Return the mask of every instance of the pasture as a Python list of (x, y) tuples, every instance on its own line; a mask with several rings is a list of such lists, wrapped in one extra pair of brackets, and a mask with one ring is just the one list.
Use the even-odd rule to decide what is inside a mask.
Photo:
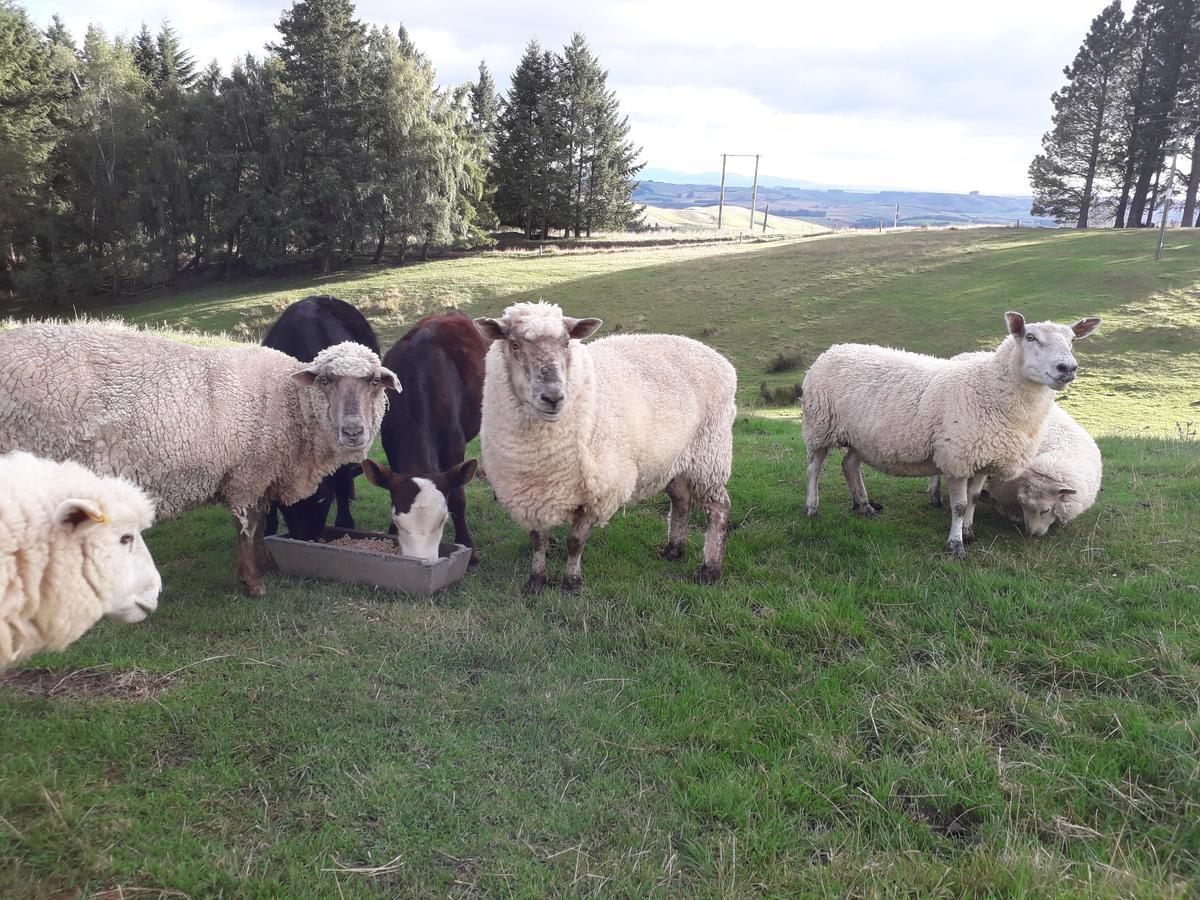
[[(157, 613), (141, 626), (100, 625), (62, 656), (43, 656), (0, 678), (0, 896), (549, 896), (1018, 895), (1185, 896), (1200, 889), (1200, 517), (1196, 505), (1200, 475), (1200, 234), (1174, 235), (1166, 262), (1154, 264), (1150, 233), (1045, 233), (1000, 229), (576, 254), (494, 254), (317, 279), (216, 285), (115, 310), (126, 319), (256, 335), (290, 299), (324, 291), (359, 304), (388, 344), (419, 314), (453, 304), (484, 315), (538, 295), (606, 321), (602, 332), (663, 330), (699, 337), (727, 354), (739, 369), (742, 407), (735, 429), (732, 527), (723, 583), (707, 588), (692, 581), (702, 536), (696, 519), (684, 563), (663, 561), (665, 497), (629, 509), (588, 541), (583, 594), (521, 597), (529, 544), (477, 479), (468, 511), (482, 561), (460, 586), (422, 602), (355, 587), (270, 576), (268, 598), (251, 602), (237, 590), (232, 516), (213, 507), (155, 527), (146, 536), (166, 584)], [(826, 465), (820, 518), (804, 518), (804, 452), (795, 407), (757, 407), (759, 384), (789, 385), (829, 342), (858, 339), (945, 354), (997, 344), (1009, 308), (1035, 319), (1104, 315), (1100, 333), (1077, 347), (1082, 374), (1063, 404), (1100, 438), (1107, 472), (1098, 505), (1067, 528), (1033, 542), (982, 511), (966, 565), (945, 556), (946, 512), (928, 508), (922, 482), (866, 473), (872, 497), (886, 506), (879, 520), (852, 517), (838, 465)], [(386, 495), (360, 482), (359, 527), (386, 526)], [(551, 575), (561, 573), (565, 540), (558, 533), (550, 551)], [(778, 355), (796, 360), (796, 370), (766, 373)]]

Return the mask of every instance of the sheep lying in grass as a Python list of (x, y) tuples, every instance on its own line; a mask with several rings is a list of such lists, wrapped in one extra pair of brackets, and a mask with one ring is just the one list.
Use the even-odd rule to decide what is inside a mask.
[(819, 473), (830, 448), (846, 447), (843, 470), (855, 510), (872, 517), (877, 510), (868, 497), (860, 469), (863, 462), (888, 474), (906, 476), (947, 475), (953, 515), (947, 549), (958, 559), (966, 558), (965, 543), (971, 539), (975, 503), (987, 475), (1014, 478), (1027, 468), (1039, 446), (1042, 428), (1056, 392), (1074, 381), (1078, 367), (1071, 350), (1073, 341), (1089, 336), (1100, 323), (1099, 317), (1085, 318), (1068, 327), (1048, 322), (1027, 325), (1020, 313), (1005, 313), (1009, 335), (993, 353), (968, 353), (949, 360), (877, 346), (848, 344), (832, 346), (816, 360), (803, 381), (803, 430), (808, 456), (807, 512), (811, 517), (819, 513)]
[[(1103, 469), (1101, 454), (1095, 440), (1067, 413), (1055, 403), (1048, 414), (1037, 454), (1026, 469), (1013, 479), (990, 478), (981, 497), (999, 513), (1015, 524), (1023, 524), (1030, 535), (1036, 537), (1045, 535), (1055, 522), (1066, 524), (1083, 513), (1093, 505), (1100, 489)], [(934, 475), (929, 484), (931, 505), (941, 506), (940, 478)]]
[(691, 499), (702, 503), (709, 519), (699, 580), (710, 583), (721, 575), (730, 505), (726, 485), (731, 470), (736, 374), (729, 362), (715, 351), (691, 339), (667, 335), (616, 335), (585, 346), (579, 342), (600, 328), (600, 319), (565, 317), (557, 305), (541, 302), (510, 305), (502, 319), (477, 318), (478, 328), (492, 344), (487, 357), (481, 435), (484, 468), (497, 497), (517, 523), (532, 533), (534, 565), (524, 591), (535, 594), (545, 586), (548, 529), (570, 522), (563, 590), (578, 591), (582, 585), (581, 554), (591, 528), (605, 525), (620, 507), (665, 490), (672, 502), (665, 557), (676, 560), (683, 556)]
[(78, 464), (50, 462), (23, 452), (0, 456), (0, 598), (0, 669), (42, 650), (63, 650), (106, 614), (127, 622), (139, 622), (156, 609), (161, 580), (140, 533), (154, 522), (153, 504), (140, 489), (123, 479), (99, 476)]
[(217, 500), (232, 510), (239, 531), (239, 578), (252, 597), (266, 594), (260, 572), (272, 565), (263, 543), (263, 518), (271, 500), (289, 504), (311, 495), (324, 477), (343, 464), (362, 461), (374, 440), (386, 407), (385, 388), (400, 389), (394, 376), (370, 349), (347, 341), (324, 350), (308, 365), (273, 349), (254, 346), (207, 348), (189, 346), (129, 329), (41, 324), (0, 332), (0, 452), (21, 448), (52, 459), (74, 459), (101, 473), (127, 477), (149, 492), (164, 519)]

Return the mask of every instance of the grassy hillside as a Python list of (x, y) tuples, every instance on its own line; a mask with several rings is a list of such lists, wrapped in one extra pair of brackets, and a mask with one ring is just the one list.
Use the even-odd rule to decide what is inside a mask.
[[(707, 228), (716, 229), (718, 210), (716, 206), (673, 208), (646, 206), (644, 210), (644, 219), (648, 225), (666, 228)], [(828, 228), (798, 219), (768, 215), (767, 234), (808, 236), (830, 232)], [(750, 226), (749, 209), (738, 206), (726, 206), (722, 215), (722, 228), (732, 230), (748, 230)], [(763, 212), (759, 210), (755, 216), (754, 234), (762, 233)]]
[[(479, 480), (470, 486), (470, 515), (483, 560), (463, 583), (428, 601), (272, 575), (267, 599), (249, 602), (237, 591), (231, 516), (212, 507), (154, 527), (147, 539), (166, 583), (159, 611), (141, 626), (101, 625), (67, 652), (0, 678), (0, 896), (726, 896), (1185, 896), (1200, 891), (1200, 575), (1197, 441), (1105, 436), (1105, 488), (1096, 507), (1072, 525), (1034, 542), (982, 511), (967, 564), (945, 557), (946, 513), (928, 508), (920, 482), (868, 473), (872, 495), (886, 506), (878, 521), (851, 516), (837, 464), (826, 466), (822, 517), (803, 517), (803, 445), (795, 422), (764, 417), (746, 404), (735, 428), (734, 506), (725, 581), (709, 589), (693, 582), (701, 531), (696, 520), (685, 565), (662, 561), (664, 498), (631, 507), (589, 541), (583, 594), (521, 598), (528, 544)], [(1175, 434), (1173, 419), (1195, 411), (1200, 241), (1153, 265), (1149, 235), (1030, 234), (1002, 231), (809, 240), (778, 247), (544, 257), (484, 257), (336, 279), (209, 289), (194, 306), (169, 297), (126, 312), (208, 328), (254, 324), (281, 299), (321, 289), (364, 302), (392, 338), (417, 310), (449, 301), (484, 313), (541, 293), (616, 330), (659, 329), (702, 335), (735, 359), (748, 397), (776, 353), (796, 350), (805, 361), (830, 341), (856, 338), (948, 353), (996, 341), (1005, 307), (1040, 316), (1106, 315), (1101, 336), (1078, 347), (1084, 373), (1068, 404), (1101, 431)], [(361, 526), (384, 527), (388, 498), (365, 484), (355, 510)], [(551, 547), (551, 574), (562, 572), (562, 535)]]

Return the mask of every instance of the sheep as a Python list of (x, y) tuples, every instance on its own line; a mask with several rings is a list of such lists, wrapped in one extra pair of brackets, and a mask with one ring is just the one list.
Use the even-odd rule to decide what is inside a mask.
[(124, 479), (100, 476), (73, 462), (54, 462), (19, 452), (0, 456), (0, 483), (5, 495), (0, 507), (0, 669), (42, 650), (62, 651), (105, 615), (130, 623), (142, 621), (156, 608), (162, 581), (140, 533), (154, 521), (154, 506), (142, 490)]
[(964, 354), (949, 360), (877, 346), (849, 344), (833, 346), (814, 361), (803, 382), (803, 431), (808, 457), (807, 515), (819, 513), (819, 474), (827, 453), (837, 445), (847, 449), (842, 465), (855, 512), (874, 517), (877, 507), (869, 500), (860, 471), (863, 462), (886, 473), (903, 476), (929, 476), (940, 473), (948, 477), (953, 518), (946, 548), (957, 559), (966, 559), (965, 542), (972, 540), (975, 502), (988, 474), (1011, 479), (1024, 470), (1035, 455), (1054, 394), (1075, 380), (1078, 365), (1072, 353), (1072, 342), (1092, 334), (1102, 321), (1097, 317), (1084, 318), (1069, 326), (1046, 322), (1027, 325), (1021, 313), (1005, 313), (1008, 335), (994, 352)]
[(263, 543), (262, 521), (270, 501), (293, 503), (312, 494), (323, 477), (342, 464), (362, 461), (374, 440), (386, 407), (385, 389), (399, 390), (399, 383), (370, 349), (349, 341), (325, 349), (308, 365), (271, 348), (243, 346), (212, 348), (193, 347), (128, 329), (38, 323), (0, 333), (0, 452), (23, 449), (54, 459), (74, 459), (102, 473), (127, 477), (151, 494), (162, 518), (172, 518), (198, 505), (220, 501), (233, 512), (239, 535), (239, 579), (250, 596), (266, 595), (260, 572), (273, 566)]
[[(1030, 535), (1036, 537), (1044, 536), (1055, 522), (1066, 524), (1088, 510), (1094, 503), (1101, 487), (1103, 467), (1100, 451), (1094, 439), (1064, 410), (1056, 404), (1050, 410), (1037, 454), (1027, 468), (1014, 479), (990, 478), (981, 496), (992, 508), (1014, 524), (1023, 524)], [(933, 505), (941, 506), (940, 478), (931, 477), (928, 491)]]
[(491, 345), (486, 359), (481, 436), (483, 464), (499, 502), (532, 537), (532, 571), (523, 591), (538, 594), (546, 584), (546, 549), (550, 527), (570, 522), (563, 590), (577, 593), (583, 585), (581, 555), (591, 528), (605, 525), (620, 507), (665, 490), (671, 502), (665, 558), (682, 559), (692, 498), (704, 505), (708, 521), (699, 580), (707, 584), (719, 579), (723, 568), (730, 503), (726, 485), (731, 471), (736, 372), (722, 355), (695, 340), (672, 335), (621, 335), (582, 345), (602, 324), (601, 319), (567, 317), (556, 304), (514, 303), (500, 319), (478, 318), (475, 323)]

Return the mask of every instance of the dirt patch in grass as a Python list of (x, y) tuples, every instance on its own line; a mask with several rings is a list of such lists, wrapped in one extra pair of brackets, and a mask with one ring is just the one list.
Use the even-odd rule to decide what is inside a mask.
[(67, 672), (40, 667), (17, 670), (0, 675), (0, 688), (16, 692), (41, 694), (46, 697), (77, 699), (105, 698), (129, 702), (144, 702), (152, 699), (169, 686), (170, 679), (147, 672), (139, 668), (127, 671), (117, 671), (95, 668), (79, 669)]

